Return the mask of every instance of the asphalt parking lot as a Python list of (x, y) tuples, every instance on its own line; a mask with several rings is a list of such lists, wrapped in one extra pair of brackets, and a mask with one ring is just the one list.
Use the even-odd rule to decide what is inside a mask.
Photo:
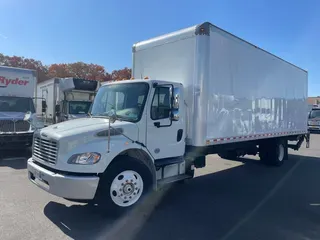
[(98, 207), (75, 203), (55, 197), (41, 190), (27, 180), (26, 160), (28, 153), (21, 152), (4, 155), (0, 161), (0, 239), (95, 239), (180, 239), (217, 239), (222, 240), (257, 239), (261, 240), (280, 239), (320, 239), (320, 135), (311, 135), (311, 149), (302, 148), (299, 152), (291, 152), (290, 158), (281, 168), (266, 167), (254, 158), (246, 158), (239, 161), (230, 161), (222, 160), (216, 155), (208, 156), (207, 161), (207, 167), (196, 172), (197, 177), (184, 184), (176, 184), (161, 192), (148, 202), (145, 209), (137, 210), (126, 216), (117, 219), (101, 211)]

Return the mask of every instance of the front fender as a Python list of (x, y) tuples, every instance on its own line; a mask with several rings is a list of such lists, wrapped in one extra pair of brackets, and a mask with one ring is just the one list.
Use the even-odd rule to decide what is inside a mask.
[(139, 157), (134, 155), (134, 152), (141, 151), (143, 151), (144, 155), (149, 156), (147, 157), (153, 164), (154, 160), (153, 157), (150, 155), (146, 148), (139, 144), (129, 141), (117, 141), (114, 145), (113, 143), (111, 147), (110, 145), (110, 151), (106, 153), (105, 158), (106, 156), (106, 160), (105, 161), (107, 164), (104, 170), (105, 170), (116, 157), (120, 155), (128, 154), (132, 157), (134, 157), (143, 162), (146, 160), (142, 159), (144, 157)]
[[(60, 150), (61, 150), (58, 159), (57, 164), (55, 168), (61, 170), (70, 172), (93, 173), (103, 173), (112, 161), (120, 154), (131, 149), (138, 149), (144, 151), (153, 161), (153, 159), (148, 152), (144, 147), (136, 143), (129, 140), (123, 136), (112, 136), (111, 139), (109, 152), (108, 149), (108, 142), (106, 138), (88, 138), (90, 139), (81, 138), (74, 141), (69, 141), (65, 143), (61, 143)], [(99, 162), (95, 164), (91, 165), (68, 164), (67, 162), (70, 157), (75, 154), (84, 153), (86, 152), (96, 152), (101, 154), (101, 158)]]

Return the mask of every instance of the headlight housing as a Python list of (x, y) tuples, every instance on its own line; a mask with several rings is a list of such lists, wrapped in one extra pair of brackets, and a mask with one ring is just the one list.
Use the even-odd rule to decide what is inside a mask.
[(93, 152), (89, 152), (85, 153), (75, 154), (70, 157), (67, 162), (69, 163), (67, 164), (76, 164), (87, 165), (91, 165), (96, 163), (100, 161), (101, 156), (99, 153)]

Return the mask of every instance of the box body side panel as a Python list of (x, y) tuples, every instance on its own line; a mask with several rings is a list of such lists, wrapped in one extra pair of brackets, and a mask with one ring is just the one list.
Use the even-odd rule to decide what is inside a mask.
[(206, 139), (212, 139), (229, 138), (252, 135), (274, 134), (298, 132), (307, 132), (307, 87), (308, 77), (306, 72), (284, 61), (217, 28), (211, 25), (210, 38), (210, 58), (209, 81), (207, 81), (208, 97), (207, 114), (207, 126)]

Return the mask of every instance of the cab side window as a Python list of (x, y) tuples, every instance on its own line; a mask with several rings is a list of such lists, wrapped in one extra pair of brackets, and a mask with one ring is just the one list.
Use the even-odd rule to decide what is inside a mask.
[(155, 89), (155, 93), (152, 101), (151, 110), (151, 119), (153, 120), (157, 120), (162, 119), (169, 118), (171, 109), (170, 100), (170, 89), (167, 87), (158, 87)]

